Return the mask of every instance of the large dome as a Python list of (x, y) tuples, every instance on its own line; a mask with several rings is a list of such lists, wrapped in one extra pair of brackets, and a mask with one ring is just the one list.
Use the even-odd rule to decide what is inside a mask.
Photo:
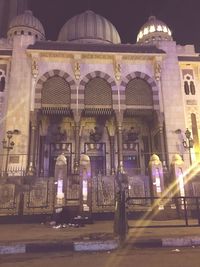
[(19, 34), (30, 35), (34, 35), (38, 38), (40, 39), (44, 39), (45, 37), (45, 32), (43, 27), (41, 23), (37, 18), (33, 16), (32, 12), (30, 10), (26, 10), (24, 13), (17, 16), (11, 20), (8, 31), (8, 37), (15, 35), (21, 35)]
[(150, 16), (147, 22), (141, 28), (137, 37), (137, 43), (148, 43), (157, 40), (173, 40), (172, 38), (172, 34), (170, 30), (167, 25), (163, 22), (155, 18), (157, 17), (153, 16)]
[(112, 23), (103, 17), (97, 14), (96, 14), (92, 11), (89, 10), (81, 14), (75, 16), (66, 22), (60, 31), (58, 38), (58, 41), (74, 42), (79, 43), (112, 43), (116, 44), (121, 43), (120, 37), (116, 29)]

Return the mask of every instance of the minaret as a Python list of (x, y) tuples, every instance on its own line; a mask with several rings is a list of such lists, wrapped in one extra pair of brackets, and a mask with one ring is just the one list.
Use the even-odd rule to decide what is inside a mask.
[(0, 0), (0, 37), (6, 37), (6, 35), (8, 28), (9, 24), (13, 17), (18, 16), (16, 15), (23, 13), (27, 8), (28, 10), (28, 0)]

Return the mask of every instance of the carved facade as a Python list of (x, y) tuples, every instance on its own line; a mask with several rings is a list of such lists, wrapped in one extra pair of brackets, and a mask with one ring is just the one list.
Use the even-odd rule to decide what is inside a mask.
[[(66, 204), (81, 205), (79, 193), (83, 195), (87, 192), (89, 198), (84, 203), (86, 209), (90, 202), (98, 199), (99, 203), (113, 203), (114, 189), (114, 175), (122, 168), (129, 176), (129, 188), (131, 196), (147, 196), (151, 195), (148, 165), (151, 157), (154, 153), (158, 155), (164, 167), (169, 167), (174, 154), (179, 154), (189, 167), (189, 155), (181, 140), (185, 140), (184, 133), (187, 127), (191, 132), (195, 147), (191, 148), (192, 163), (199, 160), (199, 87), (200, 79), (197, 72), (200, 62), (199, 57), (191, 47), (187, 46), (180, 47), (171, 38), (165, 38), (171, 36), (164, 23), (160, 25), (161, 29), (161, 40), (147, 39), (142, 43), (143, 29), (140, 31), (138, 43), (129, 45), (122, 44), (114, 26), (108, 20), (104, 26), (97, 23), (97, 27), (103, 27), (105, 40), (97, 29), (91, 37), (80, 25), (75, 41), (69, 40), (68, 29), (73, 21), (69, 21), (61, 31), (58, 42), (45, 40), (44, 30), (41, 24), (29, 11), (12, 21), (8, 33), (10, 48), (2, 43), (0, 51), (0, 140), (7, 138), (7, 131), (13, 131), (12, 139), (15, 144), (12, 150), (2, 146), (0, 159), (1, 175), (17, 176), (24, 175), (46, 179), (54, 179), (56, 160), (62, 154), (66, 159)], [(80, 170), (85, 170), (80, 163), (81, 155), (88, 155), (90, 163), (91, 172), (85, 171), (83, 178)], [(87, 11), (79, 16), (97, 18), (102, 20), (101, 16)], [(28, 26), (16, 23), (26, 21), (30, 22)], [(115, 35), (110, 36), (110, 24)], [(83, 188), (88, 176), (87, 188)], [(93, 187), (92, 195), (87, 191)], [(81, 37), (82, 32), (86, 33), (85, 38)], [(16, 135), (14, 130), (19, 130), (20, 134)]]

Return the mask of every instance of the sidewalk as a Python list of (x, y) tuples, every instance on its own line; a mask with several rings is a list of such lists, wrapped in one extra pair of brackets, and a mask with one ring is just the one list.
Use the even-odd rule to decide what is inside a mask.
[[(113, 221), (96, 221), (92, 224), (87, 224), (83, 227), (71, 227), (68, 225), (62, 225), (65, 227), (53, 228), (52, 226), (44, 224), (0, 224), (0, 254), (24, 253), (31, 252), (42, 252), (66, 250), (75, 251), (94, 251), (113, 250), (120, 247), (119, 240), (113, 234)], [(138, 221), (129, 220), (129, 232), (124, 246), (135, 247), (164, 247), (168, 246), (172, 247), (189, 246), (196, 246), (200, 245), (200, 227), (162, 227), (164, 225), (178, 225), (182, 224), (184, 226), (184, 221), (157, 221), (153, 223), (161, 227), (150, 228), (144, 228), (144, 224), (148, 225), (147, 221), (142, 222), (142, 226)], [(135, 228), (136, 224), (139, 228)]]

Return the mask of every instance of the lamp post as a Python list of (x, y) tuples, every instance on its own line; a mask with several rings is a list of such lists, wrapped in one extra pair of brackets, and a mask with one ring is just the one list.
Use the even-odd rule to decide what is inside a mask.
[(120, 239), (120, 243), (121, 242), (125, 241), (127, 232), (128, 232), (128, 226), (126, 210), (126, 191), (128, 187), (128, 177), (126, 173), (124, 171), (122, 165), (121, 167), (118, 171), (115, 178), (117, 187), (116, 197), (115, 210), (114, 229), (114, 233), (118, 235)]
[(184, 148), (188, 149), (189, 151), (190, 165), (192, 165), (191, 150), (192, 147), (193, 149), (194, 142), (192, 138), (191, 137), (191, 133), (188, 129), (187, 127), (185, 134), (186, 137), (188, 141), (184, 140), (183, 143)]
[(11, 130), (7, 131), (6, 136), (7, 140), (4, 138), (2, 142), (3, 146), (3, 149), (7, 150), (6, 151), (6, 156), (5, 169), (5, 173), (6, 177), (8, 175), (7, 170), (8, 166), (8, 162), (10, 150), (12, 150), (15, 144), (11, 139), (12, 139), (15, 130), (13, 131), (9, 131)]

